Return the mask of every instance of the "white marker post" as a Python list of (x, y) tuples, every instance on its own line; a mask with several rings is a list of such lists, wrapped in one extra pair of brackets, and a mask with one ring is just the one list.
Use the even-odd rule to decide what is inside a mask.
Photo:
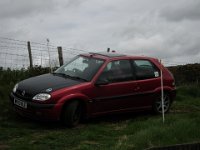
[[(163, 84), (163, 76), (162, 65), (160, 71), (161, 75), (161, 99), (162, 103), (161, 101), (162, 105), (162, 112), (163, 124), (165, 121), (165, 116), (164, 112), (165, 114), (164, 109), (164, 97)], [(160, 62), (162, 64), (161, 59)]]

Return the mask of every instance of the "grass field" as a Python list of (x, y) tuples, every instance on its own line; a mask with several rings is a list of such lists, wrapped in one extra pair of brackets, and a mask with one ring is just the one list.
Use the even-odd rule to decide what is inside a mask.
[(186, 86), (178, 88), (178, 94), (176, 100), (173, 104), (170, 112), (166, 116), (165, 124), (163, 124), (161, 116), (154, 115), (150, 112), (145, 112), (101, 117), (89, 120), (75, 128), (71, 129), (66, 128), (57, 122), (45, 123), (22, 118), (13, 112), (10, 106), (8, 95), (14, 84), (12, 81), (9, 85), (3, 84), (0, 85), (0, 149), (25, 149), (38, 150), (42, 149), (75, 150), (125, 150), (139, 150), (151, 147), (194, 142), (200, 142), (200, 86)]

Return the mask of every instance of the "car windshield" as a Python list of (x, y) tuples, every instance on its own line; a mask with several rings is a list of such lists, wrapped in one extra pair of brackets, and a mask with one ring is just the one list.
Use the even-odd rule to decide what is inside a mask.
[(97, 59), (92, 57), (76, 56), (76, 57), (66, 64), (57, 69), (54, 73), (55, 74), (63, 75), (63, 76), (79, 80), (88, 81), (92, 80), (93, 77), (102, 65), (104, 62), (105, 61), (101, 59)]

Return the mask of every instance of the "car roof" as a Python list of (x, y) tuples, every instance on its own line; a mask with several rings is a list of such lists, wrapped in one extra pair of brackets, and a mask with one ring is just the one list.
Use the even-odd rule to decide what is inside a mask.
[(95, 55), (99, 55), (107, 57), (111, 57), (111, 58), (115, 57), (119, 57), (126, 56), (126, 55), (112, 52), (108, 53), (110, 52), (102, 52), (98, 53), (90, 52), (89, 54)]
[(121, 54), (113, 52), (92, 52), (85, 54), (81, 54), (81, 55), (90, 57), (94, 57), (96, 58), (109, 60), (124, 59), (145, 59), (154, 60), (158, 60), (158, 59), (150, 57), (144, 56), (136, 56)]

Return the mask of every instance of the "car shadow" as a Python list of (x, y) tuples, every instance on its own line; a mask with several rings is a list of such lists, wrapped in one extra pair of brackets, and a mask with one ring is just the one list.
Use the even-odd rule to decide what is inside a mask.
[[(89, 127), (90, 125), (94, 125), (108, 123), (117, 123), (126, 121), (131, 120), (135, 120), (140, 119), (140, 121), (142, 120), (146, 120), (150, 117), (155, 115), (150, 111), (143, 111), (141, 112), (122, 113), (118, 114), (104, 115), (93, 118), (86, 119), (82, 120), (80, 124), (76, 127), (74, 127), (74, 129), (81, 128)], [(52, 122), (48, 121), (43, 121), (35, 120), (24, 117), (21, 116), (17, 114), (13, 114), (11, 118), (10, 118), (7, 120), (12, 122), (17, 126), (18, 126), (29, 129), (48, 130), (53, 130), (57, 129), (61, 130), (64, 129), (70, 129), (65, 126), (59, 121)]]
[(93, 118), (88, 119), (82, 122), (85, 124), (91, 124), (108, 123), (116, 123), (125, 121), (130, 120), (135, 120), (139, 118), (139, 119), (143, 119), (145, 120), (154, 115), (152, 111), (143, 111), (139, 112), (134, 112), (124, 113), (116, 114), (104, 115)]

